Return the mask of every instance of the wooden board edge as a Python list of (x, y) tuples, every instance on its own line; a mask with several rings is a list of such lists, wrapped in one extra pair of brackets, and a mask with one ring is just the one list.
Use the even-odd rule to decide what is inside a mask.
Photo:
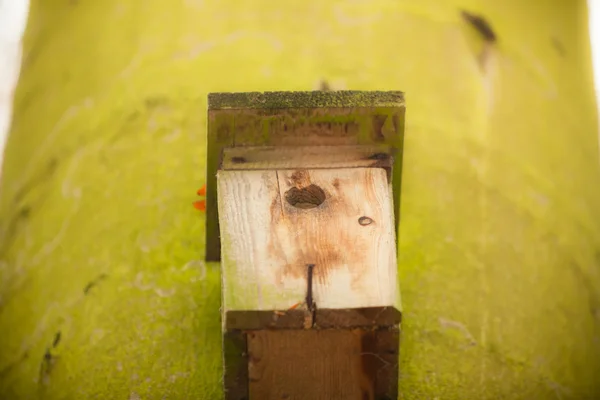
[[(399, 391), (399, 372), (400, 350), (400, 340), (401, 330), (399, 326), (386, 329), (381, 329), (377, 331), (376, 339), (373, 344), (373, 353), (379, 355), (376, 357), (379, 364), (377, 371), (375, 391), (375, 398), (378, 400), (394, 400), (398, 399)], [(365, 354), (367, 357), (368, 350)]]
[[(391, 327), (399, 325), (402, 319), (402, 313), (397, 308), (390, 306), (384, 307), (370, 307), (351, 309), (316, 309), (314, 329), (345, 329)], [(293, 310), (251, 310), (245, 311), (229, 310), (224, 313), (225, 323), (225, 329), (230, 330), (292, 329), (304, 329), (307, 310), (295, 309)]]
[(334, 108), (367, 107), (383, 107), (387, 106), (404, 107), (404, 93), (400, 91), (357, 91), (348, 90), (344, 91), (308, 91), (286, 92), (225, 92), (208, 94), (208, 110), (229, 109), (274, 109), (297, 108), (319, 108), (323, 107)]
[(394, 162), (394, 157), (398, 150), (389, 145), (358, 145), (328, 146), (262, 146), (228, 147), (224, 148), (221, 169), (226, 170), (266, 170), (299, 169), (319, 169), (328, 168), (332, 169), (349, 168), (367, 168), (378, 167), (391, 169)]
[(227, 121), (218, 121), (210, 111), (208, 114), (207, 133), (207, 154), (206, 177), (206, 209), (205, 232), (205, 260), (208, 262), (218, 262), (221, 258), (220, 228), (219, 224), (218, 211), (217, 174), (222, 158), (223, 148), (234, 145), (234, 129), (233, 122)]
[(226, 330), (223, 334), (223, 387), (225, 396), (225, 400), (249, 400), (248, 361), (247, 336), (246, 332), (239, 330)]
[(398, 151), (394, 155), (394, 162), (391, 171), (391, 184), (393, 204), (393, 208), (395, 223), (396, 245), (398, 245), (400, 239), (399, 236), (399, 227), (401, 219), (401, 194), (404, 163), (404, 156), (405, 116), (405, 108), (399, 111), (401, 114), (395, 122), (400, 125), (396, 128), (399, 133), (397, 147)]

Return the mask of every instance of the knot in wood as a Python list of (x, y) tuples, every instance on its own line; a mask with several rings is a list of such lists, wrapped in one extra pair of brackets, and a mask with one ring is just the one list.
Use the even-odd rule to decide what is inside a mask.
[(319, 187), (311, 183), (309, 186), (299, 189), (295, 187), (292, 188), (285, 193), (285, 199), (291, 206), (302, 209), (308, 209), (315, 208), (322, 204), (326, 198), (325, 192)]
[(358, 221), (361, 226), (366, 226), (371, 224), (374, 222), (372, 218), (365, 216), (363, 216), (359, 218)]

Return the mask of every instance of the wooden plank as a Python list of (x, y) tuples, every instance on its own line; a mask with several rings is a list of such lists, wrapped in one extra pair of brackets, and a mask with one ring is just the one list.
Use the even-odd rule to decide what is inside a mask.
[(385, 171), (378, 168), (354, 168), (346, 169), (231, 171), (219, 171), (218, 178), (221, 231), (223, 242), (223, 311), (285, 310), (304, 300), (307, 293), (307, 264), (314, 264), (313, 295), (318, 309), (346, 309), (372, 307), (394, 307), (400, 312), (400, 296), (397, 279), (396, 248), (392, 199)]
[[(315, 321), (314, 328), (319, 329), (343, 328), (378, 327), (393, 327), (401, 323), (401, 313), (394, 307), (363, 307), (365, 308), (342, 309), (322, 309), (318, 308), (315, 312)], [(305, 329), (306, 310), (297, 308), (292, 310), (230, 310), (224, 314), (225, 328), (229, 330), (240, 329), (249, 329), (253, 330), (266, 329)]]
[(313, 108), (337, 108), (360, 107), (382, 107), (386, 106), (399, 107), (404, 106), (404, 93), (399, 91), (349, 91), (315, 91), (293, 92), (256, 92), (234, 93), (212, 93), (208, 94), (209, 109), (246, 109), (250, 108), (261, 109)]
[(356, 329), (354, 330), (273, 330), (253, 331), (248, 333), (249, 372), (249, 387), (250, 399), (327, 400), (366, 400), (397, 399), (397, 387), (398, 373), (397, 367), (398, 355), (398, 332), (387, 330), (378, 331)]
[(216, 180), (216, 171), (221, 162), (222, 150), (225, 147), (232, 146), (234, 142), (234, 129), (233, 120), (227, 119), (217, 118), (214, 112), (209, 111), (208, 116), (207, 165), (206, 190), (206, 250), (205, 257), (207, 261), (216, 261), (220, 260), (219, 225)]
[(383, 145), (355, 145), (353, 146), (288, 146), (282, 147), (272, 146), (250, 147), (225, 148), (221, 167), (224, 170), (254, 170), (277, 169), (295, 169), (340, 168), (373, 167), (392, 168), (394, 150), (391, 146)]
[[(397, 149), (398, 153), (393, 171), (395, 209), (399, 211), (399, 192), (402, 152), (405, 108), (403, 92), (364, 92), (348, 91), (330, 92), (316, 91), (312, 92), (223, 93), (209, 94), (209, 110), (207, 183), (206, 260), (211, 261), (220, 261), (220, 246), (217, 197), (214, 179), (220, 166), (223, 149), (227, 147), (262, 146), (336, 146), (381, 144)], [(223, 128), (227, 127), (228, 135), (223, 135)]]
[(401, 313), (397, 307), (363, 307), (362, 308), (340, 309), (317, 309), (315, 313), (315, 326), (322, 329), (347, 327), (345, 328), (375, 327), (389, 327), (398, 326), (401, 322)]
[(213, 110), (212, 113), (222, 120), (233, 120), (235, 127), (235, 147), (264, 145), (270, 146), (335, 145), (380, 144), (396, 145), (400, 136), (394, 121), (398, 120), (401, 110), (393, 107), (364, 107), (362, 108), (316, 108), (280, 109)]
[[(378, 330), (374, 336), (370, 336), (375, 340), (369, 341), (363, 341), (363, 354), (367, 363), (367, 359), (374, 364), (371, 367), (376, 369), (375, 391), (378, 400), (395, 400), (398, 398), (399, 372), (399, 362), (400, 330), (398, 326), (394, 328), (384, 329)], [(372, 348), (372, 353), (368, 350)]]
[(223, 381), (225, 396), (225, 400), (249, 400), (248, 375), (248, 361), (247, 334), (239, 330), (230, 330), (223, 333), (224, 380)]
[(306, 313), (304, 309), (295, 309), (293, 310), (232, 310), (224, 312), (223, 318), (224, 318), (225, 329), (240, 329), (249, 330), (272, 329), (304, 329)]

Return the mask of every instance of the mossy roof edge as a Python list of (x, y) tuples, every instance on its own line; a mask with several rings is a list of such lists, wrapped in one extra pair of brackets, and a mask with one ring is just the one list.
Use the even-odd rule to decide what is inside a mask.
[(228, 109), (303, 108), (330, 107), (336, 108), (357, 107), (405, 107), (404, 92), (398, 91), (307, 91), (287, 92), (280, 91), (276, 92), (268, 92), (208, 93), (208, 109)]

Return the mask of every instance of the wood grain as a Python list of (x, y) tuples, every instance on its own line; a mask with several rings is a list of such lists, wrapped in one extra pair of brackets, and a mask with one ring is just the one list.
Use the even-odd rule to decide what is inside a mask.
[(206, 261), (220, 261), (220, 246), (218, 208), (215, 177), (223, 159), (223, 149), (227, 147), (269, 146), (284, 148), (298, 146), (332, 146), (385, 145), (398, 151), (393, 169), (395, 210), (399, 211), (399, 189), (400, 184), (405, 110), (403, 93), (397, 92), (317, 91), (313, 92), (239, 93), (223, 93), (211, 95), (208, 113), (209, 119), (208, 132), (206, 247)]
[(249, 365), (248, 370), (250, 399), (327, 400), (355, 400), (397, 399), (397, 372), (398, 330), (385, 330), (377, 331), (356, 329), (354, 330), (271, 330), (248, 332), (248, 347)]
[[(364, 308), (340, 309), (316, 309), (314, 327), (318, 329), (339, 328), (382, 327), (394, 327), (401, 323), (401, 312), (394, 307), (366, 307)], [(225, 329), (251, 329), (255, 330), (264, 329), (304, 329), (306, 311), (302, 309), (293, 310), (266, 310), (262, 311), (256, 310), (229, 310), (224, 315)]]
[[(396, 248), (391, 192), (384, 169), (375, 168), (256, 171), (220, 171), (218, 175), (221, 234), (224, 246), (223, 273), (223, 310), (284, 310), (303, 300), (307, 292), (306, 264), (315, 264), (313, 290), (317, 308), (338, 309), (373, 307), (394, 307), (400, 311), (400, 298), (397, 281)], [(318, 187), (326, 194), (322, 204), (308, 209), (291, 206), (286, 199), (286, 193), (292, 190), (304, 190), (312, 185)], [(368, 225), (360, 225), (359, 219), (365, 216), (373, 221)]]
[(360, 146), (355, 146), (290, 146), (278, 147), (274, 146), (252, 147), (237, 147), (224, 149), (222, 165), (222, 170), (242, 170), (289, 169), (344, 168), (371, 167), (392, 168), (394, 148), (384, 145), (368, 145)]
[(223, 332), (223, 357), (224, 367), (223, 386), (226, 400), (249, 400), (248, 385), (248, 362), (247, 333), (240, 330), (227, 330)]

